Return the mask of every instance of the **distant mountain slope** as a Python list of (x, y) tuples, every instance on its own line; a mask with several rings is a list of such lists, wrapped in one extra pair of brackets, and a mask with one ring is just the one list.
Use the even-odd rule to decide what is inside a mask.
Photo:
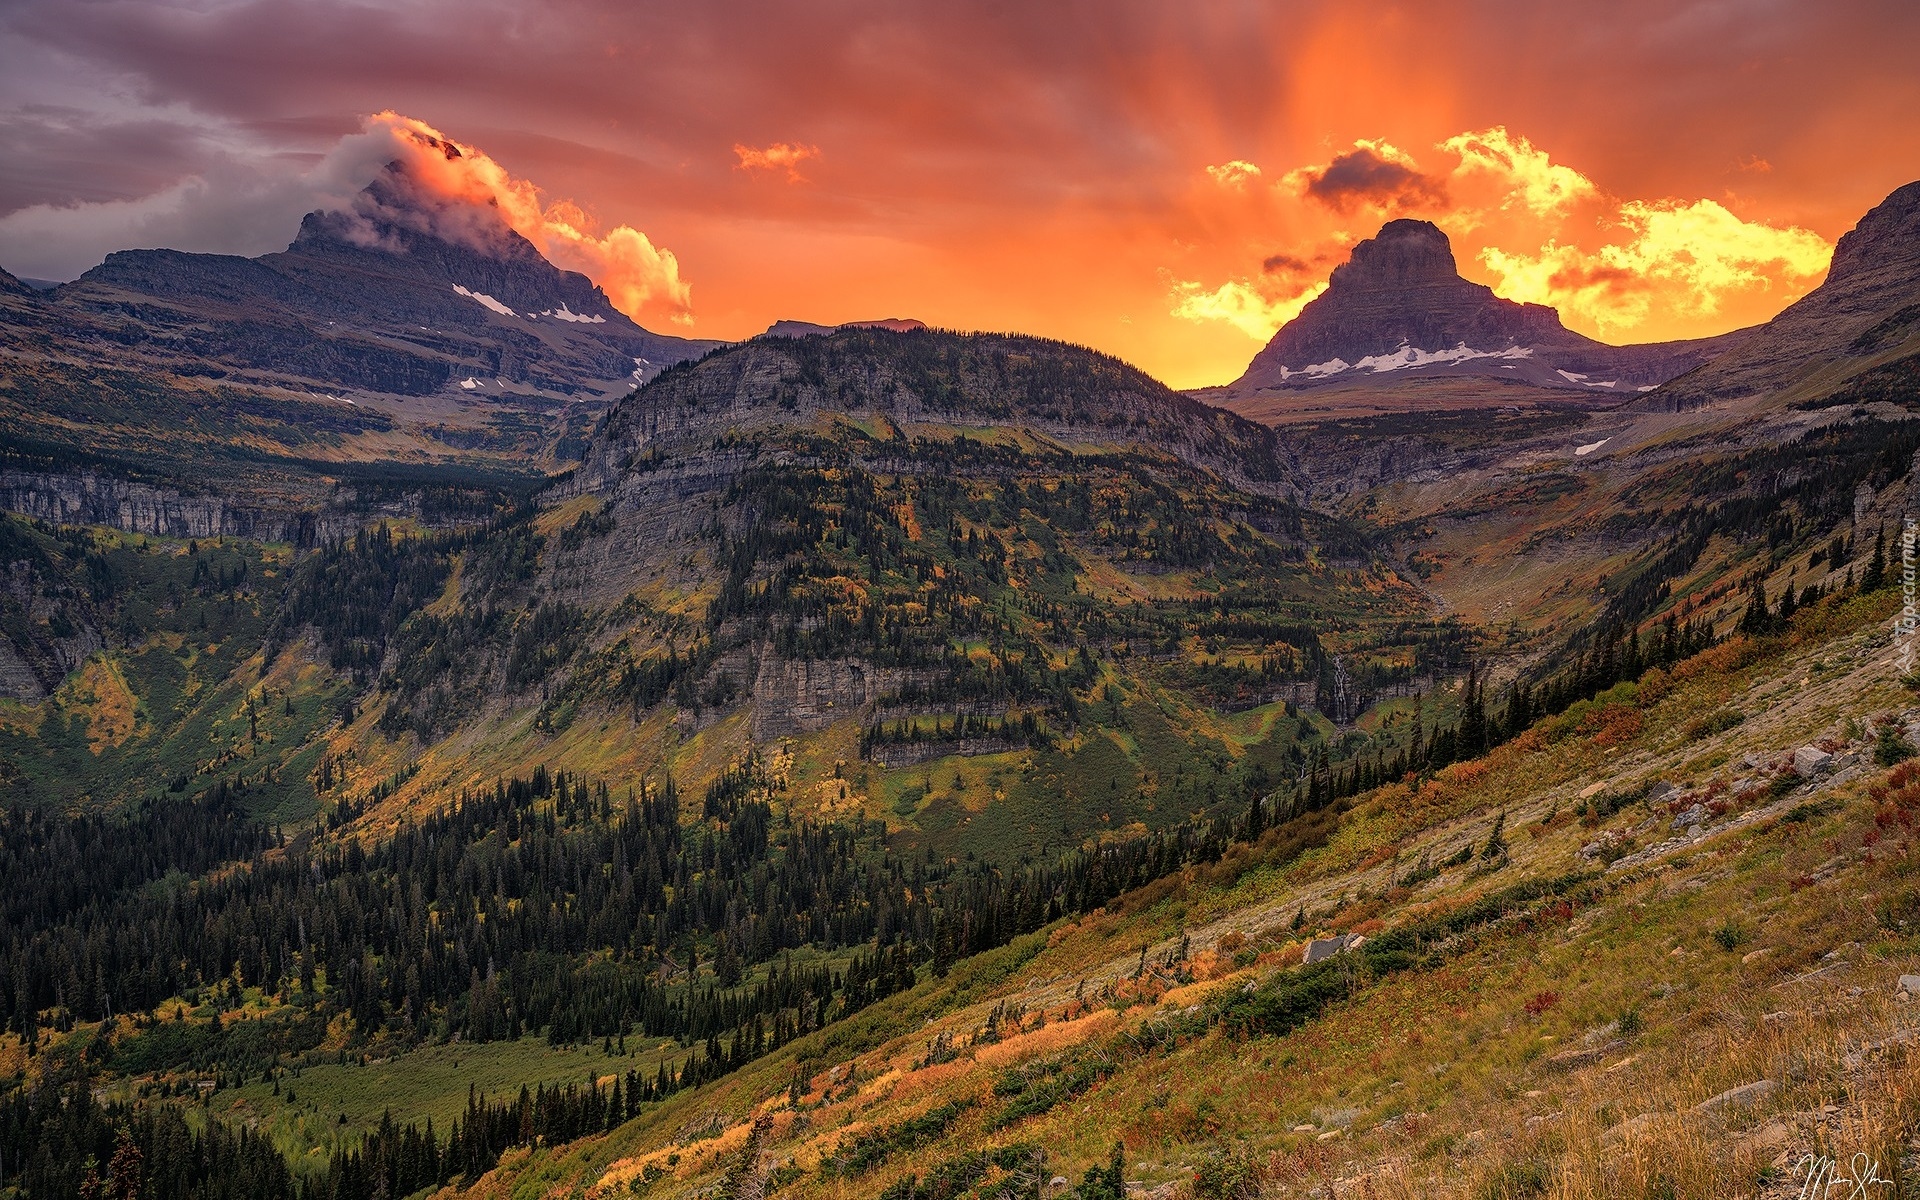
[(841, 329), (862, 328), (878, 328), (901, 332), (928, 328), (923, 322), (908, 318), (884, 318), (875, 320), (846, 322), (838, 325), (827, 325), (804, 321), (787, 319), (777, 321), (768, 328), (762, 336), (775, 337), (791, 337), (825, 335)]
[(1834, 385), (1858, 372), (1907, 358), (1920, 350), (1914, 339), (1920, 332), (1920, 180), (1896, 189), (1838, 241), (1826, 281), (1761, 327), (1729, 336), (1725, 354), (1634, 403), (1636, 409), (1677, 412), (1700, 408), (1718, 401), (1756, 398), (1805, 384), (1812, 395), (1832, 394)]
[(395, 166), (374, 181), (347, 211), (310, 213), (287, 251), (251, 259), (163, 250), (122, 250), (53, 295), (57, 304), (92, 314), (131, 316), (144, 327), (141, 348), (208, 360), (260, 378), (301, 380), (396, 395), (420, 395), (450, 389), (496, 394), (503, 386), (521, 386), (561, 397), (607, 395), (715, 344), (650, 333), (613, 308), (604, 293), (583, 275), (557, 269), (497, 215), (462, 203), (456, 218)]
[(869, 417), (901, 427), (1017, 428), (1070, 443), (1116, 449), (1145, 446), (1266, 492), (1291, 493), (1292, 467), (1271, 430), (1176, 392), (1122, 361), (1086, 348), (1030, 337), (845, 326), (828, 336), (748, 341), (669, 372), (613, 408), (583, 470), (583, 477), (611, 478), (631, 455), (677, 444), (702, 447), (719, 433), (783, 426), (811, 427), (822, 413)]
[(1708, 360), (1723, 345), (1723, 338), (1632, 346), (1610, 346), (1566, 329), (1553, 308), (1504, 300), (1459, 275), (1447, 236), (1429, 221), (1395, 220), (1355, 247), (1348, 262), (1333, 270), (1327, 290), (1280, 330), (1223, 395), (1236, 399), (1275, 389), (1303, 389), (1362, 381), (1397, 382), (1421, 376), (1471, 374), (1547, 387), (1615, 394), (1646, 390)]

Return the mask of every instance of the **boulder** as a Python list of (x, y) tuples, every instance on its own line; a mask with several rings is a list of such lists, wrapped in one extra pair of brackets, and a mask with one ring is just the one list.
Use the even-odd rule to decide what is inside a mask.
[(1359, 939), (1351, 935), (1342, 934), (1333, 937), (1313, 940), (1308, 944), (1304, 958), (1304, 965), (1311, 965), (1345, 951), (1357, 943)]
[(1920, 996), (1920, 975), (1908, 974), (1902, 974), (1899, 978), (1897, 985), (1897, 991), (1906, 993), (1910, 996)]
[(1760, 1101), (1777, 1089), (1777, 1083), (1768, 1079), (1761, 1079), (1748, 1084), (1732, 1088), (1702, 1102), (1694, 1108), (1696, 1112), (1704, 1115), (1728, 1108), (1748, 1107)]
[(1833, 755), (1817, 746), (1809, 744), (1795, 750), (1793, 756), (1793, 768), (1796, 774), (1804, 778), (1810, 778), (1831, 768)]
[(1677, 830), (1688, 829), (1694, 826), (1703, 824), (1710, 815), (1704, 805), (1695, 803), (1672, 818), (1671, 827)]

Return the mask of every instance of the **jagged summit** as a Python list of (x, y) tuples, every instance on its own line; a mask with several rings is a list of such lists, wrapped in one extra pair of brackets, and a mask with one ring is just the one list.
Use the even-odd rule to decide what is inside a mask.
[(1460, 276), (1447, 235), (1430, 221), (1404, 219), (1388, 222), (1375, 237), (1356, 244), (1348, 261), (1332, 271), (1327, 289), (1275, 335), (1227, 392), (1240, 397), (1261, 390), (1310, 387), (1373, 378), (1472, 373), (1546, 386), (1620, 394), (1649, 388), (1707, 360), (1717, 340), (1628, 347), (1612, 347), (1566, 329), (1552, 307), (1509, 301)]
[(395, 162), (343, 209), (307, 213), (293, 242), (283, 254), (266, 256), (266, 261), (293, 275), (334, 275), (341, 267), (411, 275), (505, 317), (535, 321), (545, 318), (570, 323), (634, 327), (586, 275), (554, 267), (531, 242), (508, 224), (496, 207), (439, 196), (409, 176), (403, 165)]

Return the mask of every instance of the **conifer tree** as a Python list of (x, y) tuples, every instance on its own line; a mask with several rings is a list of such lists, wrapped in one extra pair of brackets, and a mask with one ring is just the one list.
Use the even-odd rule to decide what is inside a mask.
[(1501, 858), (1506, 854), (1508, 843), (1504, 836), (1505, 811), (1501, 810), (1497, 817), (1487, 842), (1480, 856), (1483, 861), (1492, 862)]
[(1876, 532), (1874, 547), (1861, 581), (1861, 591), (1868, 592), (1878, 590), (1886, 581), (1886, 552), (1884, 532), (1883, 528)]

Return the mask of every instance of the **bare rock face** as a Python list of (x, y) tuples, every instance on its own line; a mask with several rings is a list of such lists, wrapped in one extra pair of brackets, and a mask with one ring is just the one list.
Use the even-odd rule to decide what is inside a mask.
[(0, 635), (0, 698), (29, 701), (40, 700), (47, 693), (37, 675), (8, 638)]
[(764, 743), (789, 735), (820, 730), (849, 717), (860, 716), (881, 694), (899, 685), (894, 673), (856, 659), (815, 660), (763, 659), (754, 680), (752, 731), (755, 742)]
[(1277, 334), (1249, 367), (1248, 376), (1282, 367), (1290, 375), (1336, 358), (1352, 363), (1364, 357), (1391, 353), (1402, 345), (1435, 352), (1463, 344), (1484, 350), (1498, 350), (1565, 335), (1556, 311), (1543, 306), (1518, 304), (1498, 299), (1489, 288), (1461, 278), (1447, 236), (1429, 221), (1395, 220), (1382, 227), (1377, 236), (1356, 245), (1348, 262), (1333, 270), (1327, 291)]
[(0, 509), (56, 524), (99, 525), (130, 533), (179, 538), (207, 538), (230, 536), (307, 545), (351, 533), (359, 522), (350, 515), (288, 510), (276, 511), (244, 506), (216, 496), (193, 496), (171, 489), (94, 474), (59, 475), (9, 470), (0, 471)]
[(1670, 378), (1707, 360), (1717, 348), (1717, 339), (1626, 347), (1609, 346), (1566, 329), (1552, 307), (1501, 300), (1491, 289), (1460, 277), (1447, 235), (1429, 221), (1401, 219), (1386, 223), (1375, 237), (1355, 245), (1349, 261), (1333, 270), (1327, 290), (1277, 333), (1228, 391), (1233, 396), (1271, 388), (1305, 388), (1372, 377), (1470, 373), (1542, 385), (1624, 395)]

